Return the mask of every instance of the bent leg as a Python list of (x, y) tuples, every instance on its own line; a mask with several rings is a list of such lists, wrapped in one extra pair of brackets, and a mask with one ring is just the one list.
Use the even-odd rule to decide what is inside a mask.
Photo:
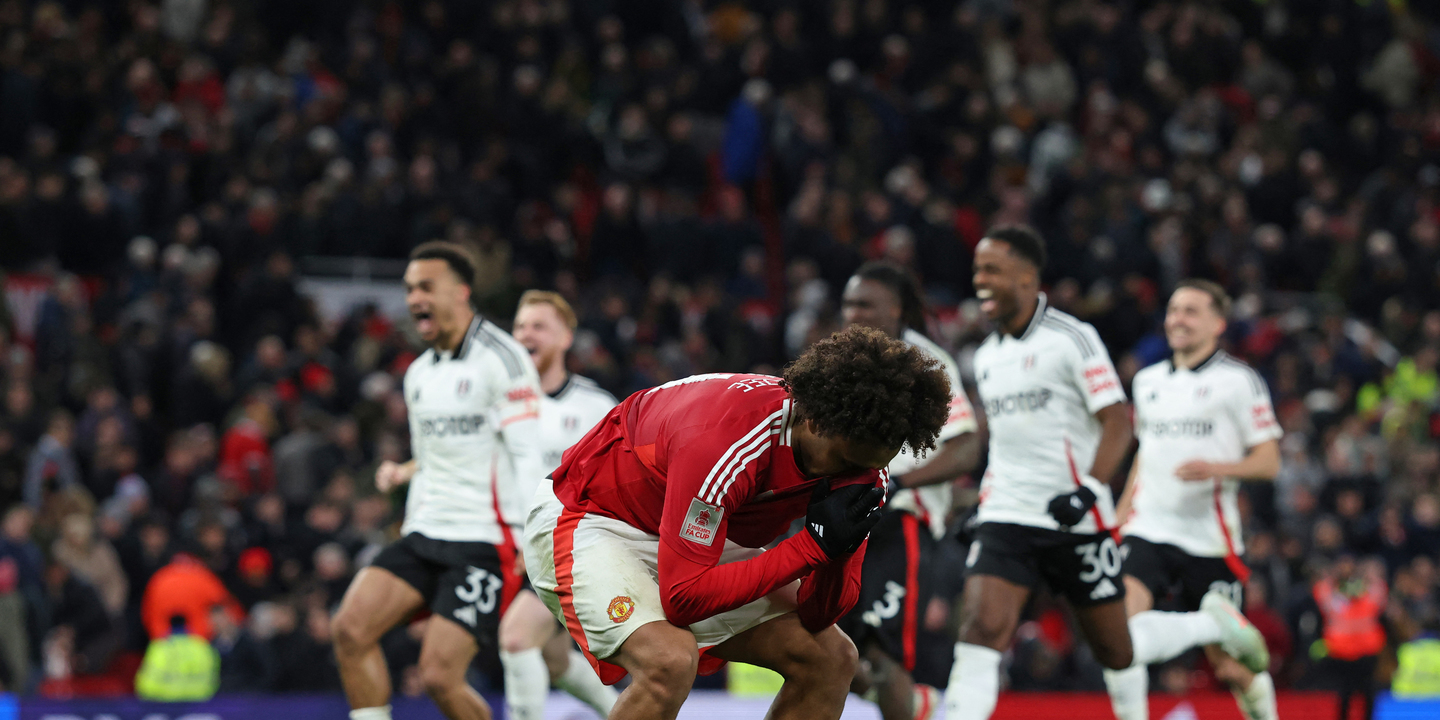
[(466, 672), (478, 649), (477, 643), (468, 629), (443, 616), (435, 615), (430, 618), (422, 643), (419, 667), (422, 682), (428, 694), (445, 716), (451, 720), (490, 720), (491, 714), (488, 704), (466, 681)]
[[(1119, 670), (1107, 669), (1103, 671), (1104, 680), (1112, 702), (1112, 708), (1118, 720), (1148, 720), (1148, 666), (1137, 661), (1131, 667)], [(1133, 575), (1123, 575), (1126, 593), (1124, 602), (1127, 616), (1132, 617), (1153, 608), (1153, 596), (1148, 587)], [(1132, 627), (1132, 645), (1137, 644)]]
[(503, 667), (507, 716), (520, 720), (539, 720), (543, 715), (545, 703), (554, 673), (549, 672), (540, 646), (558, 629), (554, 617), (533, 592), (521, 591), (516, 596), (501, 619), (499, 626), (500, 650), (499, 656)]
[(839, 718), (858, 664), (858, 654), (849, 637), (833, 625), (815, 634), (806, 630), (795, 613), (786, 613), (741, 633), (715, 647), (710, 653), (728, 661), (742, 662), (772, 669), (781, 675), (785, 681), (767, 716), (771, 720), (818, 720)]
[(382, 707), (388, 703), (391, 695), (391, 681), (379, 643), (381, 636), (420, 608), (424, 601), (421, 593), (408, 583), (387, 570), (373, 567), (363, 568), (351, 583), (332, 622), (332, 634), (337, 662), (346, 696), (352, 709)]
[(698, 669), (699, 653), (694, 637), (688, 629), (682, 629), (663, 621), (646, 623), (629, 635), (615, 655), (603, 659), (624, 668), (633, 678), (631, 685), (619, 695), (611, 713), (614, 717), (638, 720), (674, 720), (689, 693)]
[(1020, 614), (1030, 595), (1029, 587), (995, 575), (977, 574), (967, 578), (962, 603), (960, 633), (945, 699), (947, 720), (986, 720), (994, 710), (1000, 687), (999, 669), (1002, 652), (1009, 646), (1018, 623)]
[(864, 652), (864, 660), (869, 669), (870, 686), (876, 691), (874, 700), (880, 710), (883, 720), (911, 720), (916, 716), (917, 710), (915, 706), (916, 692), (913, 677), (898, 663), (877, 646), (872, 643)]
[(1126, 608), (1123, 600), (1117, 600), (1075, 609), (1076, 618), (1097, 659), (1105, 667), (1115, 671), (1130, 667), (1135, 658), (1126, 615)]

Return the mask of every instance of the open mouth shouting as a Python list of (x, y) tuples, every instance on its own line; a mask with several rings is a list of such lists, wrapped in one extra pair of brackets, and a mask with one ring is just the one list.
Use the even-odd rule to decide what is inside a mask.
[(994, 297), (994, 291), (989, 288), (981, 288), (976, 290), (976, 297), (981, 300), (980, 308), (987, 317), (994, 318), (998, 308), (998, 302)]

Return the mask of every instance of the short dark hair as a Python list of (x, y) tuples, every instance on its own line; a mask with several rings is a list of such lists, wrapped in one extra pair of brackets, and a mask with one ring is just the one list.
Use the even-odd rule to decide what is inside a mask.
[(409, 261), (426, 260), (443, 260), (458, 277), (462, 283), (473, 289), (476, 273), (476, 264), (471, 254), (464, 246), (449, 241), (435, 240), (422, 243), (411, 250)]
[(1031, 228), (1021, 225), (995, 227), (986, 233), (985, 238), (1007, 243), (1013, 252), (1026, 260), (1035, 267), (1036, 271), (1043, 271), (1046, 265), (1047, 257), (1045, 242), (1038, 232)]
[(901, 307), (901, 322), (903, 326), (924, 332), (925, 326), (925, 303), (918, 281), (912, 273), (898, 265), (883, 261), (872, 261), (864, 264), (854, 273), (855, 277), (879, 283), (889, 288), (898, 297)]
[(799, 416), (810, 421), (818, 434), (891, 447), (907, 447), (918, 456), (934, 448), (940, 431), (948, 416), (951, 391), (949, 380), (940, 361), (919, 348), (873, 328), (853, 326), (816, 343), (784, 369), (782, 383), (791, 395)]
[(1223, 318), (1228, 318), (1232, 304), (1231, 298), (1222, 286), (1214, 281), (1196, 278), (1187, 278), (1178, 282), (1175, 287), (1176, 291), (1187, 288), (1199, 290), (1209, 295), (1212, 301), (1213, 309)]

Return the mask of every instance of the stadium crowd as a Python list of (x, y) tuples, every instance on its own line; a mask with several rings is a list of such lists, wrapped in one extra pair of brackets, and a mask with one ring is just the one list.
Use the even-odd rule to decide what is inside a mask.
[[(415, 354), (404, 326), (368, 305), (330, 322), (298, 286), (308, 256), (403, 258), (414, 244), (440, 237), (467, 244), (481, 260), (480, 307), (504, 326), (524, 288), (557, 289), (583, 314), (572, 366), (619, 396), (689, 374), (722, 370), (771, 372), (838, 325), (838, 291), (862, 260), (886, 258), (917, 273), (933, 306), (928, 332), (966, 363), (987, 330), (970, 295), (970, 252), (987, 226), (1028, 222), (1048, 238), (1050, 303), (1097, 326), (1125, 380), (1168, 352), (1157, 326), (1171, 286), (1185, 276), (1217, 279), (1238, 299), (1227, 344), (1265, 376), (1286, 435), (1281, 477), (1245, 488), (1249, 617), (1268, 635), (1279, 684), (1302, 687), (1324, 675), (1313, 584), (1352, 564), (1390, 588), (1383, 615), (1391, 648), (1440, 623), (1440, 6), (1400, 1), (806, 0), (535, 0), (379, 2), (0, 0), (0, 268), (39, 292), (0, 308), (0, 679), (9, 690), (75, 693), (162, 634), (176, 612), (222, 651), (224, 690), (338, 691), (328, 620), (351, 576), (392, 535), (404, 499), (375, 492), (375, 465), (408, 457), (406, 414), (397, 381)], [(1099, 671), (1051, 603), (1039, 602), (1008, 663), (1012, 688), (1100, 689)], [(403, 692), (420, 694), (414, 628), (387, 637), (387, 658)], [(1196, 682), (1187, 660), (1160, 670), (1164, 690), (1181, 692)], [(926, 617), (933, 630), (954, 621), (943, 602)]]

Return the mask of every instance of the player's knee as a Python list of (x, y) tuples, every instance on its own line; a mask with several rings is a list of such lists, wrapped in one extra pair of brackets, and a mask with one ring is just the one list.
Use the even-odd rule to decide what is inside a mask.
[(457, 668), (450, 663), (442, 661), (437, 661), (422, 657), (418, 667), (420, 680), (427, 694), (433, 698), (444, 696), (457, 686), (464, 684), (464, 667)]
[(360, 651), (372, 642), (359, 619), (352, 613), (342, 611), (336, 615), (331, 624), (331, 637), (337, 653), (344, 654), (350, 654)]
[(658, 645), (638, 654), (631, 672), (636, 682), (644, 685), (647, 689), (664, 703), (681, 702), (688, 693), (698, 671), (698, 650), (693, 646)]
[(999, 650), (1003, 650), (1007, 646), (1011, 632), (1010, 624), (1002, 613), (994, 613), (978, 612), (966, 618), (962, 625), (960, 636), (963, 642)]
[(519, 653), (533, 648), (534, 646), (528, 633), (524, 632), (524, 628), (519, 628), (511, 624), (507, 625), (503, 620), (498, 631), (500, 651), (508, 653)]
[(843, 681), (847, 685), (857, 672), (859, 665), (859, 655), (856, 647), (850, 638), (836, 627), (832, 626), (815, 637), (822, 653), (817, 664), (827, 678), (832, 678), (839, 682)]
[(1127, 641), (1123, 645), (1111, 644), (1098, 644), (1093, 648), (1096, 658), (1105, 668), (1113, 670), (1120, 670), (1128, 668), (1132, 665), (1134, 657), (1132, 645)]
[(836, 684), (848, 687), (855, 676), (859, 663), (858, 651), (848, 636), (833, 626), (814, 636), (814, 642), (793, 645), (786, 654), (782, 667), (773, 668), (787, 679), (809, 684)]

